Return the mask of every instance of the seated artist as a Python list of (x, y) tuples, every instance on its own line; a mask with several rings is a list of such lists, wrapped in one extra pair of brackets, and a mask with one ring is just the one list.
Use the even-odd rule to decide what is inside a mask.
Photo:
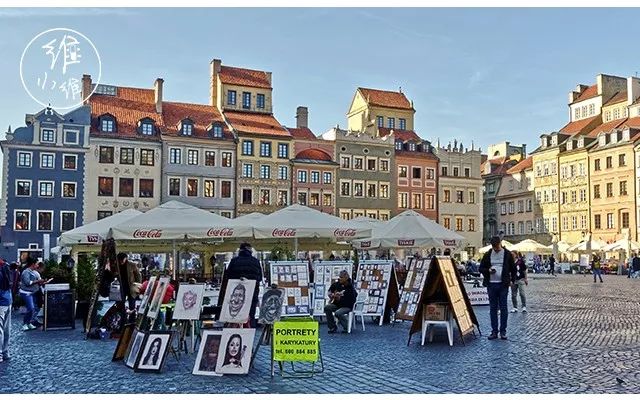
[(352, 283), (351, 279), (347, 271), (344, 270), (340, 272), (339, 281), (332, 284), (329, 289), (329, 296), (330, 302), (325, 306), (324, 310), (327, 318), (327, 322), (329, 330), (328, 333), (337, 333), (337, 327), (334, 316), (335, 315), (343, 329), (343, 333), (347, 333), (348, 319), (348, 314), (351, 312), (356, 301), (357, 295)]

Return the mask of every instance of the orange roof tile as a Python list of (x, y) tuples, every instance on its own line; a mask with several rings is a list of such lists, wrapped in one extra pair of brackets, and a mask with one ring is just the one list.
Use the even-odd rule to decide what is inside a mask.
[(229, 138), (233, 137), (217, 108), (213, 106), (189, 103), (169, 102), (163, 102), (162, 108), (165, 125), (161, 129), (163, 134), (178, 135), (179, 124), (183, 119), (188, 118), (192, 120), (194, 124), (194, 128), (193, 137), (209, 138), (208, 129), (212, 123), (217, 123), (221, 125), (223, 129), (223, 133), (224, 137)]
[(333, 161), (329, 154), (319, 149), (305, 149), (297, 154), (295, 158), (297, 160), (308, 160), (329, 161), (329, 162)]
[(222, 83), (226, 84), (271, 89), (271, 84), (270, 79), (267, 73), (263, 71), (254, 70), (242, 68), (226, 66), (221, 66), (221, 70), (218, 74)]
[(430, 152), (418, 151), (396, 150), (395, 153), (396, 159), (401, 159), (406, 158), (410, 159), (421, 158), (428, 159), (436, 161), (439, 161), (438, 157), (434, 154)]
[(360, 87), (358, 89), (370, 105), (393, 108), (411, 110), (413, 109), (410, 102), (402, 92), (397, 92), (374, 89), (364, 88)]
[(627, 100), (627, 92), (625, 91), (618, 91), (612, 98), (607, 101), (606, 102), (603, 106), (607, 106), (619, 103)]
[(286, 127), (286, 128), (294, 139), (309, 140), (316, 140), (317, 138), (313, 133), (308, 127), (300, 128), (292, 128)]
[(224, 114), (228, 122), (233, 128), (239, 132), (254, 134), (278, 136), (287, 137), (291, 137), (290, 133), (277, 121), (273, 115), (269, 114), (265, 114), (244, 112), (226, 111)]
[(629, 118), (622, 124), (623, 127), (634, 128), (639, 128), (640, 130), (640, 116), (635, 117)]
[(597, 96), (598, 95), (597, 90), (597, 85), (592, 85), (583, 91), (578, 97), (572, 104), (575, 103), (583, 101)]
[(530, 156), (520, 162), (506, 171), (507, 174), (513, 174), (518, 173), (527, 169), (531, 169), (533, 164), (533, 157)]
[(422, 139), (418, 136), (416, 132), (412, 130), (404, 130), (391, 128), (387, 128), (379, 127), (378, 130), (380, 137), (384, 137), (388, 135), (393, 131), (395, 139), (399, 139), (403, 142), (412, 141), (418, 142), (422, 142)]
[(586, 136), (590, 138), (596, 138), (599, 133), (604, 132), (609, 132), (614, 129), (623, 124), (626, 120), (626, 118), (622, 118), (604, 123), (599, 125), (589, 132)]
[(601, 115), (596, 115), (596, 116), (589, 118), (576, 121), (570, 122), (558, 131), (561, 133), (573, 135), (582, 133), (587, 132), (595, 126), (595, 124), (600, 123), (601, 119)]

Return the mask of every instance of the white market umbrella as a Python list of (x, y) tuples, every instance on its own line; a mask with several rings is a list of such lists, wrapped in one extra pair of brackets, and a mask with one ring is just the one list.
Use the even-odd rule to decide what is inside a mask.
[(256, 221), (264, 217), (266, 215), (258, 212), (252, 212), (254, 213), (247, 214), (233, 219), (233, 222), (239, 225), (244, 224), (252, 224)]
[(412, 210), (407, 210), (396, 216), (373, 230), (373, 236), (370, 238), (355, 240), (351, 241), (353, 246), (360, 249), (367, 249), (379, 247), (386, 248), (459, 248), (466, 239), (455, 232), (445, 228), (434, 221)]
[[(560, 241), (556, 243), (557, 249), (559, 253), (566, 253), (571, 246), (570, 244), (565, 241)], [(548, 246), (547, 245), (547, 249), (553, 251), (553, 244), (552, 244)]]
[(623, 238), (613, 243), (604, 246), (602, 250), (606, 252), (623, 250), (621, 251), (626, 251), (625, 252), (629, 250), (636, 251), (640, 250), (640, 243), (634, 241), (627, 238)]
[(526, 239), (508, 248), (511, 251), (515, 251), (523, 253), (538, 253), (536, 254), (544, 253), (548, 253), (549, 251), (548, 247), (534, 240), (530, 239)]
[(364, 216), (361, 216), (350, 220), (356, 223), (361, 224), (366, 227), (371, 227), (369, 228), (375, 229), (381, 227), (386, 222)]
[(107, 236), (111, 227), (122, 223), (142, 214), (142, 212), (132, 209), (127, 209), (110, 216), (84, 225), (63, 233), (59, 236), (58, 243), (59, 246), (71, 246), (80, 244), (99, 245)]
[[(507, 248), (510, 251), (513, 246), (514, 245), (510, 242), (506, 240), (502, 240), (501, 242), (503, 247)], [(490, 250), (491, 250), (492, 246), (490, 244), (479, 249), (478, 250), (479, 253), (485, 253)]]
[(602, 251), (606, 244), (604, 241), (591, 239), (589, 240), (582, 241), (576, 244), (569, 247), (565, 252), (572, 253), (589, 253), (593, 251)]

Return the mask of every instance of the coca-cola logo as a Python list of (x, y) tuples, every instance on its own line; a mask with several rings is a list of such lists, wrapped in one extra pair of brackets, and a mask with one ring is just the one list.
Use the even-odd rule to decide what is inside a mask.
[(150, 229), (148, 230), (138, 229), (133, 232), (133, 238), (160, 238), (162, 235), (162, 230), (160, 229)]
[(372, 247), (371, 246), (371, 241), (362, 241), (361, 243), (361, 247), (364, 248)]
[(207, 236), (210, 237), (229, 237), (233, 236), (234, 231), (233, 228), (222, 228), (216, 229), (212, 228), (207, 231)]
[(446, 246), (454, 246), (456, 245), (456, 241), (455, 240), (451, 240), (443, 239), (443, 244)]
[(274, 237), (295, 237), (296, 235), (296, 229), (291, 228), (281, 229), (277, 228), (273, 230), (272, 235)]
[(99, 235), (95, 234), (89, 234), (91, 235), (87, 235), (87, 242), (90, 243), (98, 243), (99, 241)]
[(397, 242), (399, 247), (400, 246), (413, 246), (415, 242), (416, 241), (412, 239), (410, 240), (404, 240), (400, 239)]
[(337, 237), (352, 237), (356, 235), (356, 230), (351, 228), (345, 229), (341, 229), (339, 228), (334, 231), (334, 236)]

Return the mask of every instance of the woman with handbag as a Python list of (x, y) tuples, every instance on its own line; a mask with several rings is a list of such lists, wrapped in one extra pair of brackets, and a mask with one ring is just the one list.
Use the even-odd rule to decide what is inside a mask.
[(25, 331), (36, 329), (34, 324), (35, 314), (35, 302), (34, 295), (39, 291), (41, 286), (47, 282), (42, 278), (37, 270), (38, 265), (36, 260), (30, 257), (26, 258), (26, 267), (21, 276), (19, 293), (25, 305), (27, 310), (24, 316), (22, 330)]

